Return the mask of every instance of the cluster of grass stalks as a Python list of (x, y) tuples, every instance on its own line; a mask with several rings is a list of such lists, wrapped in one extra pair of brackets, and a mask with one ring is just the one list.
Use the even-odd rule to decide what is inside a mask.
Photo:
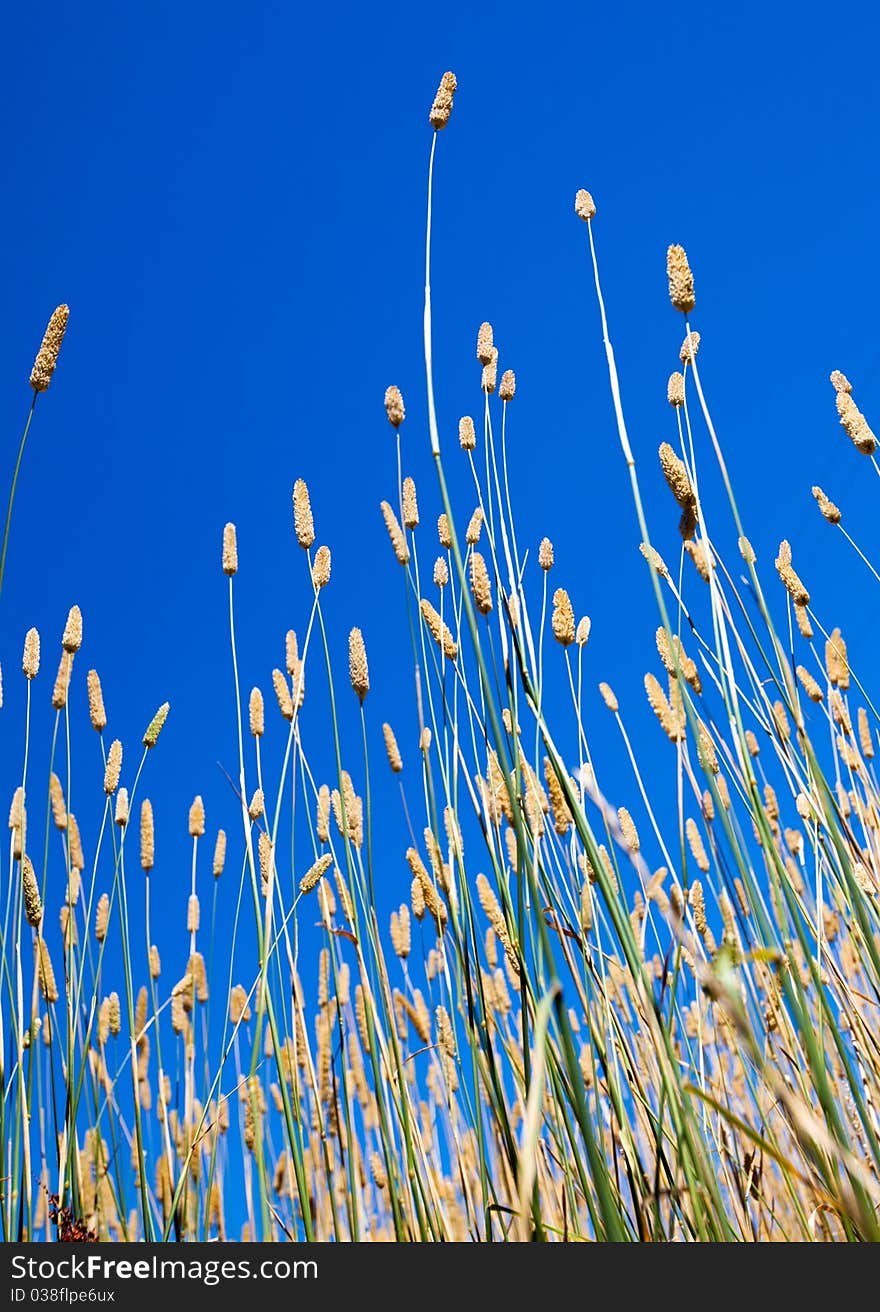
[[(657, 718), (678, 805), (660, 811), (612, 687), (599, 685), (610, 717), (598, 731), (585, 716), (584, 657), (590, 630), (556, 580), (552, 545), (519, 542), (508, 487), (507, 428), (515, 422), (515, 376), (501, 370), (490, 324), (479, 328), (474, 393), (480, 405), (441, 446), (432, 375), (430, 290), (425, 293), (425, 359), (433, 467), (430, 495), (401, 474), (402, 395), (392, 386), (384, 399), (398, 448), (382, 513), (406, 596), (400, 617), (411, 642), (421, 739), (402, 754), (391, 726), (372, 718), (368, 655), (359, 629), (349, 635), (348, 679), (340, 676), (321, 601), (332, 571), (302, 480), (293, 489), (294, 528), (302, 553), (300, 640), (291, 632), (268, 699), (241, 679), (237, 658), (238, 549), (233, 525), (222, 535), (239, 770), (225, 831), (208, 835), (200, 798), (191, 807), (192, 870), (185, 953), (161, 964), (151, 936), (154, 817), (145, 789), (168, 707), (161, 707), (134, 756), (109, 736), (97, 674), (79, 671), (82, 618), (74, 608), (66, 624), (52, 702), (50, 778), (31, 777), (28, 747), (49, 699), (35, 631), (24, 640), (27, 699), (22, 776), (11, 783), (10, 846), (3, 879), (0, 1171), (4, 1238), (54, 1238), (59, 1206), (96, 1239), (239, 1237), (349, 1240), (829, 1240), (879, 1237), (880, 790), (873, 766), (877, 713), (848, 661), (844, 637), (815, 614), (786, 542), (767, 568), (746, 539), (699, 376), (692, 276), (681, 247), (668, 251), (669, 295), (682, 316), (661, 463), (672, 497), (651, 511), (663, 534), (680, 512), (680, 547), (668, 566), (652, 543), (625, 421), (600, 285), (592, 197), (579, 191), (575, 207), (595, 281), (618, 429), (658, 608), (657, 649), (646, 654), (645, 692)], [(375, 850), (371, 781), (379, 768), (397, 774), (412, 844), (406, 851)], [(317, 778), (299, 715), (310, 681), (327, 680), (335, 770)], [(633, 767), (629, 796), (608, 798), (595, 748), (613, 721)], [(95, 771), (72, 759), (70, 724), (86, 696), (104, 764), (104, 794), (86, 789)], [(445, 75), (432, 110), (425, 284), (430, 288), (431, 195), (437, 146), (451, 113), (455, 78)], [(874, 439), (843, 375), (833, 375), (842, 424), (864, 457), (873, 458)], [(466, 513), (450, 503), (443, 461), (467, 461), (474, 487)], [(700, 493), (702, 471), (717, 462), (729, 504), (707, 506)], [(380, 925), (373, 890), (398, 878), (400, 909)], [(363, 734), (351, 742), (339, 731), (341, 698), (357, 698)], [(231, 898), (232, 943), (215, 952), (216, 899)], [(86, 853), (70, 805), (73, 781), (97, 841)], [(263, 738), (284, 741), (280, 772), (263, 775)], [(322, 936), (317, 980), (300, 977), (315, 934)], [(833, 524), (841, 517), (817, 488), (820, 512)]]

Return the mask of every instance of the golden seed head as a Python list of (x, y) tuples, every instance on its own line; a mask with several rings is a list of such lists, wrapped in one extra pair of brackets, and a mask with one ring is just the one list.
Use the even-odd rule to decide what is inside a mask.
[(396, 557), (400, 564), (407, 565), (410, 559), (410, 552), (406, 540), (405, 534), (398, 521), (396, 515), (387, 501), (381, 501), (380, 507), (388, 534)]
[(578, 646), (582, 648), (587, 644), (591, 629), (591, 621), (588, 616), (583, 616), (579, 621), (576, 630), (575, 637), (575, 641)]
[(21, 860), (21, 868), (24, 908), (26, 920), (33, 928), (38, 928), (43, 918), (43, 908), (38, 885), (33, 865), (29, 857), (25, 853)]
[(488, 362), (484, 365), (482, 373), (481, 388), (488, 396), (495, 392), (497, 381), (497, 369), (498, 353), (497, 348), (492, 347), (490, 358)]
[(152, 805), (148, 798), (142, 802), (140, 818), (140, 852), (141, 866), (148, 873), (154, 866), (155, 847), (154, 830), (154, 819)]
[(309, 549), (313, 545), (315, 538), (314, 524), (307, 485), (304, 480), (298, 479), (295, 483), (293, 493), (294, 526), (298, 543), (304, 549)]
[(553, 594), (553, 610), (551, 620), (552, 630), (555, 640), (566, 647), (575, 641), (575, 622), (573, 608), (568, 594), (565, 589), (559, 588)]
[(203, 801), (201, 795), (196, 795), (191, 806), (189, 811), (188, 824), (189, 836), (197, 838), (203, 837), (205, 832), (205, 810)]
[(170, 705), (167, 701), (159, 707), (149, 724), (143, 736), (143, 744), (145, 748), (152, 749), (155, 745), (168, 717)]
[(87, 677), (87, 688), (90, 720), (93, 728), (98, 732), (102, 732), (107, 723), (107, 718), (100, 679), (96, 670), (89, 670)]
[(616, 696), (608, 683), (603, 681), (599, 685), (599, 691), (608, 709), (614, 714), (618, 711), (619, 705)]
[(73, 655), (63, 650), (52, 694), (52, 707), (56, 710), (61, 710), (66, 706), (72, 669)]
[(385, 410), (389, 422), (395, 429), (399, 429), (405, 418), (405, 410), (403, 398), (400, 390), (396, 385), (391, 385), (386, 389), (384, 399)]
[(454, 661), (457, 657), (458, 649), (450, 631), (433, 606), (424, 597), (420, 603), (420, 611), (434, 640), (441, 648), (447, 658)]
[(789, 593), (796, 604), (802, 606), (808, 606), (811, 597), (791, 565), (791, 547), (787, 540), (783, 540), (780, 545), (779, 552), (775, 565), (780, 578)]
[(419, 523), (419, 517), (415, 483), (411, 477), (406, 477), (403, 482), (402, 495), (403, 523), (405, 527), (411, 530), (417, 527)]
[(329, 582), (331, 574), (331, 555), (330, 550), (325, 544), (317, 549), (312, 568), (312, 581), (315, 589), (319, 590), (325, 587)]
[(329, 820), (331, 800), (329, 787), (323, 783), (318, 790), (316, 813), (316, 830), (319, 841), (325, 844), (329, 839)]
[(467, 545), (475, 546), (480, 540), (481, 532), (483, 521), (483, 513), (482, 508), (478, 506), (474, 511), (470, 519), (466, 529), (465, 540)]
[(667, 400), (670, 405), (677, 408), (684, 406), (685, 394), (685, 382), (683, 374), (674, 371), (669, 377), (667, 387)]
[(227, 839), (225, 831), (222, 828), (218, 830), (213, 857), (212, 870), (214, 878), (218, 878), (222, 875), (225, 863)]
[(454, 72), (448, 71), (443, 74), (429, 114), (429, 120), (435, 131), (442, 130), (448, 123), (452, 111), (454, 94), (457, 88), (457, 80)]
[(738, 546), (742, 557), (747, 563), (755, 565), (756, 560), (756, 555), (750, 541), (744, 536), (740, 536), (738, 540)]
[(224, 526), (222, 548), (222, 566), (224, 574), (230, 577), (236, 574), (238, 569), (238, 556), (236, 527), (231, 521)]
[(120, 788), (117, 794), (115, 810), (115, 824), (121, 828), (127, 827), (129, 816), (129, 804), (128, 793), (125, 788)]
[(64, 651), (73, 654), (77, 652), (82, 644), (83, 630), (82, 614), (79, 606), (74, 605), (69, 612), (62, 638), (62, 647)]
[(554, 562), (554, 551), (552, 543), (550, 539), (546, 537), (540, 542), (538, 553), (538, 561), (540, 568), (547, 573), (553, 566)]
[(862, 753), (868, 759), (872, 759), (875, 754), (874, 744), (867, 713), (864, 707), (859, 707), (857, 716), (859, 736)]
[(40, 991), (45, 1003), (50, 1004), (58, 1001), (58, 991), (54, 972), (46, 943), (42, 936), (38, 936), (35, 945), (35, 950), (37, 961), (37, 973)]
[(575, 200), (575, 212), (578, 217), (587, 222), (596, 215), (596, 207), (593, 198), (589, 191), (580, 188), (576, 193)]
[(626, 808), (620, 807), (617, 814), (624, 845), (629, 853), (634, 855), (640, 851), (640, 840), (633, 819)]
[(669, 578), (669, 571), (663, 559), (657, 551), (652, 547), (643, 542), (639, 546), (640, 551), (643, 556), (659, 575), (664, 578)]
[(700, 333), (692, 331), (685, 338), (680, 349), (679, 357), (683, 365), (693, 362), (698, 352), (701, 339)]
[(669, 487), (678, 505), (684, 510), (692, 510), (696, 504), (696, 497), (684, 462), (676, 455), (670, 444), (663, 442), (659, 448), (659, 455), (662, 472)]
[(62, 786), (57, 775), (53, 771), (50, 775), (49, 787), (51, 804), (54, 824), (58, 830), (63, 832), (67, 829), (68, 819)]
[(115, 1036), (119, 1035), (121, 1027), (121, 1013), (120, 1000), (117, 992), (113, 991), (109, 996), (107, 1000), (108, 1005), (107, 1012), (107, 1016), (109, 1031), (111, 1035)]
[(42, 392), (48, 389), (57, 363), (58, 357), (67, 327), (69, 318), (69, 308), (67, 304), (60, 304), (51, 316), (46, 329), (30, 375), (30, 384), (35, 392)]
[(187, 916), (187, 932), (191, 934), (198, 932), (200, 921), (200, 908), (199, 899), (196, 894), (191, 894), (188, 899)]
[(478, 331), (476, 353), (479, 363), (485, 366), (492, 362), (494, 349), (493, 328), (490, 322), (483, 322)]
[(248, 815), (252, 821), (257, 821), (264, 813), (265, 809), (263, 789), (257, 788), (252, 795), (248, 808)]
[(686, 314), (690, 313), (695, 305), (695, 298), (693, 277), (685, 251), (681, 246), (672, 244), (667, 249), (667, 271), (670, 299), (674, 308)]
[(109, 922), (110, 904), (108, 895), (104, 892), (98, 900), (95, 916), (95, 937), (98, 942), (103, 942), (106, 938)]
[(394, 952), (401, 960), (405, 960), (409, 955), (411, 950), (411, 924), (409, 908), (406, 904), (401, 904), (398, 910), (391, 913), (390, 928), (390, 935)]
[(835, 686), (845, 691), (850, 687), (850, 672), (848, 660), (847, 647), (839, 628), (835, 628), (826, 642), (825, 652), (826, 668), (830, 682)]
[(853, 400), (852, 396), (848, 392), (838, 391), (836, 401), (841, 425), (854, 444), (861, 453), (868, 456), (873, 454), (877, 445), (877, 440), (866, 419)]
[(842, 517), (840, 509), (828, 498), (820, 487), (814, 486), (812, 489), (812, 495), (816, 500), (821, 513), (826, 520), (832, 524), (836, 524), (840, 523)]
[(480, 552), (475, 551), (471, 552), (470, 575), (471, 588), (475, 606), (480, 614), (487, 615), (492, 611), (493, 605), (491, 584), (485, 560)]
[(452, 537), (448, 517), (444, 512), (438, 518), (438, 536), (441, 547), (448, 550), (452, 548)]
[(838, 393), (852, 393), (852, 386), (847, 377), (840, 370), (834, 370), (830, 375), (830, 380), (834, 389)]
[(272, 673), (273, 686), (282, 716), (289, 721), (293, 721), (294, 708), (291, 693), (284, 674), (281, 670), (276, 668)]
[(258, 687), (253, 687), (249, 697), (249, 726), (251, 735), (255, 737), (262, 737), (265, 730), (265, 712), (263, 695)]
[(797, 676), (808, 697), (814, 702), (819, 703), (823, 700), (823, 693), (821, 688), (815, 679), (803, 665), (798, 665), (796, 669)]
[(333, 860), (332, 855), (328, 853), (321, 856), (312, 866), (302, 878), (299, 885), (300, 894), (306, 894), (314, 889), (324, 876), (331, 865)]
[(459, 438), (462, 449), (469, 451), (474, 450), (476, 446), (476, 436), (473, 418), (469, 416), (463, 416), (459, 422)]
[(446, 562), (443, 557), (438, 557), (435, 562), (433, 573), (433, 580), (435, 585), (441, 588), (445, 587), (448, 582), (448, 568)]
[(704, 540), (697, 543), (687, 539), (684, 544), (686, 550), (700, 576), (705, 582), (709, 582), (711, 573), (714, 568), (714, 564), (707, 544)]
[(75, 815), (70, 811), (68, 818), (68, 836), (71, 866), (78, 871), (83, 871), (85, 867), (85, 862), (79, 830)]
[(384, 723), (382, 727), (386, 752), (391, 770), (395, 773), (400, 773), (403, 768), (402, 760), (396, 738), (390, 724)]
[(112, 742), (108, 753), (105, 767), (104, 786), (105, 794), (109, 796), (113, 794), (118, 786), (122, 763), (122, 746), (121, 741), (117, 739)]
[(22, 662), (22, 668), (25, 675), (29, 680), (35, 678), (39, 670), (40, 658), (40, 638), (37, 628), (31, 627), (25, 637)]
[(361, 628), (353, 627), (349, 636), (349, 669), (351, 685), (362, 705), (370, 688), (369, 673), (366, 650)]
[(514, 370), (506, 370), (502, 375), (499, 390), (499, 396), (502, 401), (511, 401), (514, 397), (516, 389), (516, 382)]

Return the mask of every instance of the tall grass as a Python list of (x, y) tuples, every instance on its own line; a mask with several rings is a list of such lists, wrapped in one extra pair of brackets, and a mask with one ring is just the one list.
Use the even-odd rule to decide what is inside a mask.
[[(402, 481), (400, 456), (401, 396), (390, 388), (385, 405), (398, 438), (383, 515), (405, 591), (399, 626), (411, 645), (420, 742), (403, 746), (372, 714), (368, 658), (359, 629), (350, 634), (348, 679), (341, 673), (322, 595), (333, 579), (302, 480), (293, 492), (304, 624), (273, 676), (274, 707), (243, 683), (235, 637), (242, 588), (234, 526), (223, 532), (233, 730), (238, 760), (223, 832), (208, 835), (200, 797), (189, 810), (192, 857), (184, 955), (161, 963), (151, 935), (154, 817), (148, 794), (152, 753), (162, 753), (163, 706), (136, 749), (110, 740), (97, 675), (88, 675), (89, 706), (104, 769), (104, 792), (88, 790), (94, 766), (73, 756), (70, 722), (83, 704), (78, 613), (68, 619), (50, 715), (35, 634), (27, 635), (22, 775), (6, 782), (12, 805), (0, 911), (0, 1174), (3, 1238), (193, 1239), (239, 1237), (357, 1240), (865, 1240), (879, 1237), (880, 792), (874, 766), (877, 712), (848, 660), (843, 636), (814, 613), (786, 543), (769, 569), (751, 552), (699, 375), (697, 341), (687, 321), (661, 464), (682, 516), (680, 556), (667, 566), (651, 544), (675, 504), (643, 504), (602, 293), (591, 198), (579, 192), (576, 211), (595, 282), (616, 422), (658, 609), (657, 649), (646, 653), (646, 693), (657, 716), (677, 805), (666, 807), (610, 685), (601, 691), (633, 770), (629, 795), (608, 796), (597, 735), (585, 716), (584, 655), (590, 630), (556, 580), (551, 543), (524, 544), (509, 491), (507, 432), (516, 422), (515, 385), (483, 325), (480, 410), (461, 425), (461, 450), (437, 419), (432, 365), (431, 200), (455, 83), (447, 78), (435, 103), (429, 172), (424, 341), (434, 492)], [(327, 681), (333, 771), (319, 778), (299, 713), (312, 680)], [(409, 850), (387, 851), (373, 803), (376, 770), (396, 774), (412, 838)], [(844, 383), (836, 383), (844, 428), (870, 457), (874, 440)], [(374, 892), (379, 871), (399, 870), (401, 901), (389, 924), (379, 923)], [(480, 514), (452, 503), (443, 467), (466, 461)], [(672, 253), (672, 300), (689, 313), (686, 258)], [(699, 491), (710, 466), (719, 466), (727, 502), (707, 505)], [(50, 778), (30, 767), (32, 732), (50, 739)], [(70, 804), (74, 794), (97, 839), (87, 855)], [(341, 699), (358, 703), (360, 733), (342, 733)], [(300, 975), (320, 935), (317, 981)], [(282, 743), (270, 776), (262, 743)]]

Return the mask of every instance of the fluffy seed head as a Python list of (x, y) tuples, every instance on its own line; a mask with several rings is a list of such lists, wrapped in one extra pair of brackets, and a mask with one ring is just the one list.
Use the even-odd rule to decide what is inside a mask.
[(459, 438), (462, 449), (470, 451), (475, 449), (476, 445), (476, 436), (473, 418), (469, 416), (463, 416), (459, 422)]
[(66, 706), (72, 669), (73, 655), (63, 650), (52, 694), (52, 707), (56, 710), (61, 710)]
[(52, 772), (50, 776), (49, 788), (53, 819), (56, 828), (62, 832), (67, 829), (68, 821), (67, 813), (62, 786), (56, 773)]
[(540, 568), (547, 573), (553, 566), (554, 562), (554, 552), (553, 545), (550, 539), (546, 537), (540, 542), (538, 553), (538, 561)]
[(826, 643), (825, 652), (826, 668), (830, 682), (835, 686), (845, 691), (850, 687), (850, 672), (848, 660), (847, 647), (839, 628), (835, 628)]
[(297, 479), (294, 486), (293, 495), (294, 524), (296, 537), (299, 544), (303, 549), (309, 549), (313, 545), (315, 538), (314, 524), (307, 485), (303, 479)]
[(840, 523), (842, 517), (840, 509), (828, 498), (820, 487), (814, 486), (812, 489), (812, 495), (816, 500), (821, 513), (826, 520), (832, 524), (836, 524)]
[(669, 578), (669, 572), (664, 560), (654, 548), (643, 542), (639, 545), (640, 553), (656, 571), (662, 578)]
[(142, 802), (140, 818), (140, 852), (141, 866), (148, 873), (154, 866), (155, 849), (154, 826), (154, 819), (152, 805), (148, 798)]
[(478, 331), (476, 353), (479, 363), (485, 366), (491, 363), (494, 349), (493, 328), (490, 322), (483, 322)]
[(118, 786), (122, 763), (122, 745), (119, 739), (112, 741), (108, 754), (105, 767), (104, 786), (105, 794), (109, 796), (113, 794)]
[(356, 627), (351, 630), (349, 637), (349, 668), (351, 685), (362, 705), (370, 687), (367, 657), (362, 631)]
[(224, 526), (222, 548), (222, 566), (224, 574), (230, 577), (236, 574), (238, 569), (238, 556), (236, 527), (231, 521)]
[(591, 621), (588, 616), (583, 616), (579, 621), (576, 629), (575, 638), (576, 644), (582, 648), (587, 644), (591, 629)]
[(249, 697), (249, 726), (251, 735), (255, 737), (262, 737), (265, 730), (265, 712), (263, 695), (258, 687), (253, 687)]
[(108, 894), (103, 893), (99, 899), (96, 910), (95, 917), (95, 937), (98, 942), (104, 942), (108, 930), (110, 906)]
[(198, 932), (200, 921), (200, 906), (197, 894), (191, 894), (188, 899), (187, 916), (187, 932), (191, 934)]
[(386, 414), (389, 422), (397, 431), (405, 420), (405, 410), (403, 398), (400, 390), (396, 385), (391, 385), (385, 390), (384, 402)]
[(117, 794), (114, 819), (117, 826), (123, 828), (127, 826), (129, 817), (129, 804), (128, 793), (125, 788), (120, 788)]
[(265, 806), (263, 790), (257, 787), (252, 796), (248, 808), (248, 814), (251, 820), (255, 822), (264, 814)]
[(325, 587), (329, 582), (331, 574), (331, 554), (329, 549), (325, 544), (317, 549), (312, 568), (312, 581), (315, 589), (319, 590)]
[(491, 353), (490, 360), (484, 365), (482, 373), (481, 386), (482, 390), (488, 395), (493, 394), (496, 388), (497, 380), (497, 369), (498, 353), (497, 348), (493, 347)]
[(415, 483), (411, 477), (406, 477), (403, 482), (402, 491), (403, 526), (411, 530), (417, 527), (419, 523), (419, 517)]
[(39, 670), (40, 658), (40, 640), (38, 630), (33, 626), (28, 631), (25, 637), (22, 662), (22, 668), (25, 675), (29, 680), (35, 678)]
[(77, 652), (82, 644), (83, 630), (82, 614), (79, 606), (75, 605), (69, 611), (62, 638), (62, 647), (64, 651), (73, 654)]
[(791, 565), (791, 548), (787, 540), (783, 540), (780, 545), (779, 552), (775, 565), (780, 578), (795, 603), (800, 606), (808, 606), (811, 596)]
[(435, 562), (433, 573), (433, 580), (435, 585), (441, 588), (445, 587), (448, 582), (448, 569), (447, 564), (443, 557), (438, 557)]
[(680, 350), (679, 356), (682, 364), (693, 363), (699, 349), (701, 338), (700, 333), (693, 331), (685, 337)]
[(516, 389), (516, 380), (514, 370), (506, 370), (502, 375), (499, 390), (499, 396), (502, 401), (511, 401), (514, 397)]
[(386, 752), (391, 770), (395, 773), (400, 773), (403, 768), (402, 760), (396, 738), (390, 724), (384, 722), (383, 727), (383, 734)]
[(585, 189), (580, 189), (576, 192), (575, 201), (575, 212), (578, 217), (587, 222), (596, 215), (596, 207), (592, 195)]
[(203, 837), (205, 832), (205, 813), (204, 804), (201, 795), (196, 795), (191, 806), (189, 811), (188, 824), (189, 836), (197, 838)]
[(694, 281), (685, 250), (679, 245), (672, 244), (667, 249), (667, 271), (670, 299), (674, 308), (686, 314), (690, 313), (695, 305)]
[(441, 547), (448, 550), (452, 548), (452, 537), (448, 517), (444, 512), (438, 518), (438, 536)]
[(613, 713), (617, 713), (619, 705), (616, 696), (608, 683), (603, 681), (599, 685), (599, 691), (608, 709)]
[(24, 910), (27, 921), (33, 928), (38, 928), (43, 918), (43, 908), (33, 864), (26, 854), (22, 856), (21, 864)]
[(468, 545), (474, 546), (479, 542), (483, 521), (483, 513), (482, 508), (478, 506), (474, 511), (467, 526), (465, 536), (465, 540)]
[(841, 425), (854, 444), (861, 453), (868, 456), (873, 454), (877, 445), (877, 440), (866, 419), (848, 392), (838, 391), (836, 401)]
[(281, 670), (276, 668), (272, 673), (273, 685), (281, 714), (287, 721), (292, 721), (294, 712), (292, 697), (284, 674)]
[(93, 728), (98, 732), (102, 732), (106, 725), (107, 719), (101, 684), (97, 671), (89, 670), (87, 677), (87, 688), (90, 720)]
[(435, 131), (442, 130), (448, 123), (452, 112), (454, 95), (457, 88), (457, 80), (454, 72), (448, 71), (443, 74), (429, 114), (429, 120)]
[(685, 466), (683, 462), (675, 453), (670, 444), (663, 442), (658, 451), (662, 471), (666, 481), (678, 505), (684, 510), (692, 509), (696, 503), (696, 497)]
[(410, 553), (404, 532), (400, 525), (394, 512), (387, 501), (381, 501), (380, 507), (388, 534), (396, 557), (400, 564), (407, 565), (410, 559)]
[(796, 669), (797, 676), (808, 697), (814, 702), (819, 703), (823, 700), (823, 693), (821, 688), (815, 679), (803, 665), (798, 665)]
[(486, 563), (481, 553), (475, 551), (471, 553), (470, 574), (471, 589), (476, 608), (481, 615), (488, 615), (491, 611), (493, 606), (491, 585)]
[(684, 406), (685, 392), (685, 383), (683, 374), (674, 371), (669, 377), (667, 387), (667, 400), (670, 405), (677, 408)]
[(450, 631), (433, 606), (424, 597), (420, 603), (420, 611), (434, 640), (441, 648), (447, 658), (454, 661), (457, 657), (457, 645)]
[(554, 637), (561, 645), (567, 646), (575, 641), (575, 622), (573, 608), (568, 594), (565, 589), (559, 588), (553, 594), (553, 610), (551, 620), (551, 624)]
[(221, 827), (218, 831), (216, 839), (213, 857), (212, 870), (214, 878), (218, 878), (222, 875), (225, 864), (227, 839), (225, 831)]
[(852, 393), (852, 385), (846, 376), (840, 370), (834, 370), (830, 375), (830, 380), (835, 391), (839, 393)]
[(306, 894), (313, 890), (322, 879), (332, 863), (333, 859), (332, 855), (328, 853), (320, 857), (301, 879), (299, 887), (300, 894)]
[(152, 749), (155, 745), (167, 719), (170, 709), (170, 704), (166, 702), (160, 706), (150, 722), (143, 736), (143, 744), (145, 748)]
[(55, 310), (50, 318), (30, 375), (30, 384), (36, 393), (46, 391), (50, 385), (69, 320), (69, 308), (67, 304), (61, 304)]

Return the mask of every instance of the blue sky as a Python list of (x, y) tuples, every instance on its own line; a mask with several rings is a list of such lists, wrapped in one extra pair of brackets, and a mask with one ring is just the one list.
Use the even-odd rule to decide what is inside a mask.
[[(586, 185), (598, 201), (595, 230), (629, 425), (659, 546), (674, 547), (676, 511), (656, 471), (656, 445), (673, 435), (664, 382), (675, 365), (683, 327), (665, 298), (665, 245), (683, 242), (695, 269), (701, 371), (751, 536), (767, 563), (784, 535), (827, 623), (842, 622), (854, 665), (870, 663), (879, 636), (869, 579), (817, 516), (809, 486), (822, 484), (869, 555), (875, 546), (875, 474), (839, 430), (827, 373), (844, 369), (867, 416), (880, 423), (879, 275), (876, 248), (878, 121), (872, 102), (879, 19), (868, 5), (692, 7), (500, 4), (425, 6), (173, 5), (161, 0), (148, 7), (19, 7), (6, 18), (0, 90), (6, 201), (0, 212), (0, 408), (5, 488), (29, 400), (27, 376), (48, 315), (59, 300), (71, 303), (71, 324), (55, 380), (39, 406), (18, 494), (0, 626), (6, 705), (1, 751), (8, 779), (20, 753), (22, 635), (34, 623), (43, 635), (41, 760), (57, 646), (69, 605), (81, 604), (87, 633), (78, 674), (94, 664), (103, 677), (112, 733), (134, 752), (154, 708), (167, 698), (173, 711), (145, 787), (157, 807), (158, 870), (183, 921), (187, 888), (187, 808), (195, 791), (205, 795), (209, 831), (235, 820), (218, 761), (233, 769), (235, 747), (219, 540), (226, 519), (240, 528), (240, 653), (245, 690), (282, 663), (284, 630), (304, 627), (309, 599), (303, 559), (293, 539), (290, 494), (296, 476), (310, 485), (320, 540), (334, 551), (327, 610), (343, 677), (348, 627), (364, 628), (374, 684), (366, 706), (376, 756), (382, 719), (393, 719), (412, 752), (414, 718), (401, 584), (377, 510), (394, 489), (393, 441), (381, 405), (386, 384), (398, 382), (407, 398), (403, 469), (417, 477), (427, 521), (437, 508), (426, 430), (421, 342), (422, 258), (428, 107), (444, 68), (460, 78), (453, 121), (439, 143), (434, 287), (437, 402), (455, 483), (458, 416), (479, 406), (475, 329), (487, 317), (518, 384), (510, 431), (520, 541), (555, 540), (558, 582), (595, 624), (586, 666), (597, 736), (607, 734), (595, 683), (608, 678), (637, 726), (652, 724), (641, 689), (656, 624), (613, 419), (582, 227), (572, 213), (574, 190)], [(609, 739), (612, 779), (627, 782), (618, 742)], [(319, 737), (322, 702), (317, 693), (303, 732)], [(97, 748), (83, 729), (80, 772), (92, 753), (100, 789)], [(403, 835), (395, 828), (401, 876), (390, 895), (404, 896)], [(354, 696), (343, 704), (348, 733), (358, 733)]]

